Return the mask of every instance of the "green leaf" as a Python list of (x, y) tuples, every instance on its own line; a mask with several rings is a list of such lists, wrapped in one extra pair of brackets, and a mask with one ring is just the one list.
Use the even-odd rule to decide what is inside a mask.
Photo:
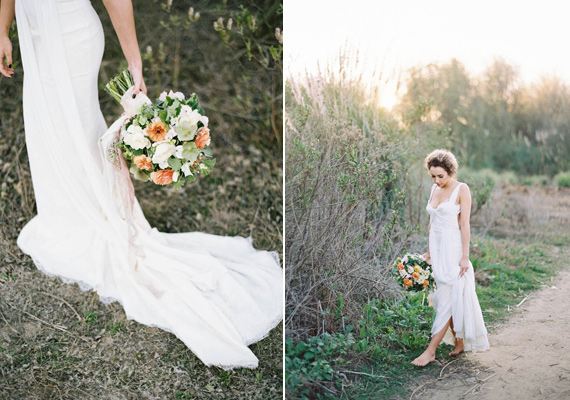
[(192, 163), (195, 162), (198, 157), (200, 153), (200, 151), (196, 146), (194, 142), (188, 142), (183, 145), (183, 149), (182, 156), (187, 160)]
[(171, 183), (171, 186), (174, 188), (178, 190), (182, 188), (186, 182), (185, 176), (181, 175), (178, 180), (178, 181)]
[(140, 180), (145, 182), (149, 180), (150, 178), (150, 173), (145, 171), (140, 170), (135, 164), (133, 164), (130, 169), (130, 171), (135, 179)]
[(176, 126), (175, 130), (178, 135), (178, 138), (185, 141), (194, 139), (197, 130), (197, 126), (196, 124), (192, 124), (192, 126), (189, 122), (185, 121), (184, 121), (182, 122)]
[(173, 104), (172, 106), (168, 107), (168, 115), (169, 117), (173, 117), (177, 116), (180, 110), (180, 103), (177, 99)]
[(212, 150), (208, 147), (206, 147), (201, 150), (202, 154), (206, 157), (212, 157)]
[(162, 122), (166, 124), (166, 122), (168, 114), (165, 110), (161, 110), (160, 112), (159, 110), (159, 116)]
[(167, 161), (169, 165), (173, 170), (178, 171), (179, 171), (182, 165), (182, 160), (172, 156), (167, 160)]
[(191, 183), (195, 181), (197, 179), (195, 175), (189, 175), (185, 177), (186, 183)]

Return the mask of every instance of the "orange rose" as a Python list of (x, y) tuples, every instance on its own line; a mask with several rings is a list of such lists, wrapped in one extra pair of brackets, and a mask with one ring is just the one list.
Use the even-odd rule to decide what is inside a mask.
[(405, 280), (404, 278), (404, 285), (408, 287), (412, 286), (412, 281), (406, 278)]
[(158, 185), (166, 185), (172, 182), (173, 180), (173, 176), (174, 170), (157, 170), (159, 171), (152, 172), (150, 177), (153, 182)]
[(201, 127), (198, 131), (197, 133), (197, 137), (195, 141), (196, 146), (198, 149), (202, 149), (206, 146), (210, 144), (210, 138), (209, 129), (205, 127)]
[(416, 280), (420, 279), (419, 278), (419, 274), (418, 272), (414, 272), (412, 275), (412, 278)]
[(400, 265), (399, 263), (397, 267), (398, 269), (399, 270), (403, 270), (404, 268), (404, 267), (402, 263), (400, 263)]
[(134, 156), (133, 161), (138, 168), (142, 170), (152, 170), (151, 158), (147, 157), (146, 155), (142, 154), (143, 155)]
[(162, 121), (158, 120), (159, 121), (152, 122), (148, 125), (146, 129), (146, 133), (153, 142), (156, 142), (161, 141), (165, 139), (167, 133), (166, 126)]
[(423, 285), (424, 288), (428, 286), (429, 285), (429, 281), (428, 280), (424, 280)]

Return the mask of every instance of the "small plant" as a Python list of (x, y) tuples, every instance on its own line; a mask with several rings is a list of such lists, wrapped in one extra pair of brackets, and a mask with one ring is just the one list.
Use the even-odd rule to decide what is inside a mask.
[(116, 334), (124, 330), (124, 324), (121, 322), (117, 322), (119, 323), (111, 323), (109, 326), (109, 332), (112, 334)]
[(554, 180), (559, 187), (570, 187), (570, 172), (559, 172), (554, 178)]
[(290, 337), (286, 339), (285, 347), (286, 387), (292, 398), (299, 399), (315, 398), (310, 393), (315, 394), (318, 386), (324, 384), (334, 385), (335, 380), (339, 378), (339, 374), (334, 367), (345, 363), (344, 356), (354, 348), (355, 338), (351, 332), (333, 334), (325, 333), (294, 344)]
[(90, 311), (84, 311), (83, 316), (84, 314), (84, 321), (89, 324), (93, 323), (94, 322), (98, 319), (98, 316), (96, 312)]

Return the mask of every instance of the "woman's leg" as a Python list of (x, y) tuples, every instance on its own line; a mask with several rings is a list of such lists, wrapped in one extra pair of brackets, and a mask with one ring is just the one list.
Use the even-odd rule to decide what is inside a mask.
[(451, 322), (451, 318), (440, 331), (433, 335), (429, 345), (427, 349), (417, 358), (411, 362), (411, 364), (422, 367), (434, 361), (435, 361), (435, 352), (438, 346), (442, 340)]
[(457, 338), (455, 332), (453, 328), (453, 321), (451, 318), (450, 327), (451, 328), (454, 338), (455, 336), (455, 347), (449, 354), (449, 356), (455, 356), (459, 354), (464, 351), (463, 339)]

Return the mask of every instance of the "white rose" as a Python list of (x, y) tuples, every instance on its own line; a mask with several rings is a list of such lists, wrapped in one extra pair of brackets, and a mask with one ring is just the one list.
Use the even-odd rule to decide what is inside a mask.
[(182, 156), (183, 150), (184, 150), (182, 145), (179, 145), (175, 147), (175, 154), (174, 154), (176, 158), (183, 158), (183, 154)]
[(193, 110), (190, 106), (182, 105), (180, 113), (177, 121), (186, 121), (193, 125), (197, 124), (199, 121), (206, 125), (207, 125), (209, 119), (205, 116), (202, 116), (197, 110)]
[(174, 155), (175, 151), (175, 146), (167, 141), (163, 141), (156, 144), (156, 150), (152, 158), (152, 162), (159, 164), (160, 168), (167, 168), (168, 166), (167, 160), (170, 156)]
[(171, 89), (167, 95), (167, 91), (163, 91), (160, 95), (158, 100), (165, 101), (167, 97), (169, 97), (173, 99), (185, 100), (185, 97), (183, 93), (179, 92), (173, 92)]
[(184, 174), (186, 176), (190, 175), (193, 176), (193, 174), (190, 169), (190, 167), (191, 163), (187, 163), (182, 165), (181, 170)]
[(132, 126), (131, 124), (127, 130), (128, 133), (135, 134), (144, 133), (143, 129), (140, 126), (136, 125), (133, 124)]
[(405, 277), (407, 274), (405, 270), (399, 270), (400, 275), (403, 277)]
[(177, 134), (175, 130), (171, 128), (167, 133), (165, 137), (165, 140), (170, 140), (174, 138)]
[(124, 142), (135, 150), (139, 150), (145, 148), (149, 148), (151, 145), (150, 139), (146, 136), (141, 128), (137, 126), (131, 125), (127, 130), (127, 134), (123, 138)]
[(185, 97), (183, 93), (181, 92), (173, 92), (171, 89), (167, 97), (173, 98), (171, 99), (185, 100)]

